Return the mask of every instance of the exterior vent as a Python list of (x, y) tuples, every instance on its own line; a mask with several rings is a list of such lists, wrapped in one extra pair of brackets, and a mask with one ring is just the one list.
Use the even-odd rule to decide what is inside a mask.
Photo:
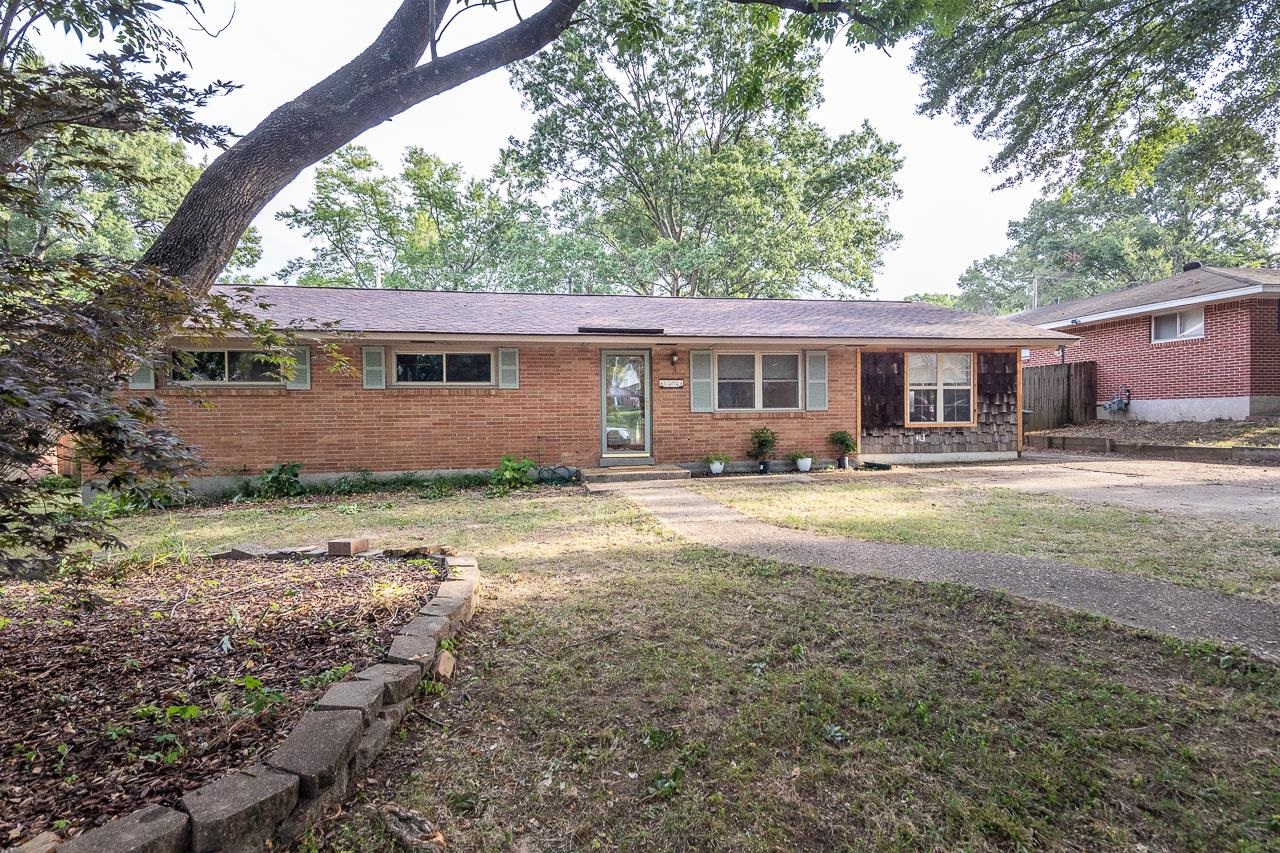
[(665, 332), (663, 328), (648, 328), (579, 326), (577, 330), (580, 334), (628, 335), (639, 335), (648, 336), (661, 335)]
[(1187, 272), (1202, 268), (1202, 262), (1196, 261), (1192, 261), (1184, 264), (1182, 268), (1183, 272)]

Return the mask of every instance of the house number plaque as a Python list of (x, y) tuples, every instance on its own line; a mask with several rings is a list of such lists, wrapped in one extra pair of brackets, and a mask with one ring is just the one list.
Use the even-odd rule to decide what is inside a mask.
[(672, 388), (676, 389), (684, 387), (684, 379), (659, 379), (658, 384), (660, 388)]

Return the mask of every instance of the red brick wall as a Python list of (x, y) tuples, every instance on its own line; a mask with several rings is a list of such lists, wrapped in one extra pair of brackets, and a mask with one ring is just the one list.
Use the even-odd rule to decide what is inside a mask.
[[(1242, 300), (1205, 307), (1205, 337), (1198, 339), (1157, 343), (1151, 341), (1151, 317), (1137, 317), (1071, 327), (1064, 330), (1083, 338), (1066, 350), (1066, 361), (1096, 361), (1098, 365), (1098, 402), (1109, 400), (1127, 386), (1135, 399), (1169, 399), (1240, 396), (1256, 393), (1250, 355), (1253, 329), (1262, 322), (1257, 315), (1269, 311), (1274, 326), (1274, 304), (1259, 307), (1260, 300)], [(1029, 367), (1060, 362), (1057, 350), (1033, 351), (1024, 364)], [(1280, 342), (1273, 342), (1273, 352), (1280, 353)]]
[[(362, 376), (335, 374), (327, 368), (328, 361), (313, 347), (311, 391), (290, 391), (279, 388), (204, 388), (202, 396), (182, 387), (161, 386), (153, 393), (165, 402), (168, 420), (184, 439), (202, 448), (209, 475), (254, 472), (283, 462), (302, 462), (304, 474), (366, 469), (384, 471), (491, 467), (506, 453), (536, 458), (541, 464), (597, 465), (600, 455), (600, 347), (593, 346), (521, 345), (520, 388), (412, 388), (362, 389)], [(751, 430), (765, 424), (779, 432), (778, 458), (797, 448), (830, 458), (827, 435), (836, 429), (855, 429), (855, 352), (850, 348), (829, 349), (829, 410), (824, 412), (734, 413), (693, 413), (689, 411), (689, 349), (678, 348), (679, 365), (671, 366), (671, 347), (653, 349), (653, 452), (658, 462), (693, 462), (717, 450), (744, 460)], [(682, 389), (658, 388), (659, 378), (685, 379)], [(359, 345), (343, 346), (356, 368), (361, 364)]]
[(1257, 299), (1247, 301), (1251, 318), (1251, 393), (1255, 395), (1280, 395), (1280, 300), (1270, 299)]

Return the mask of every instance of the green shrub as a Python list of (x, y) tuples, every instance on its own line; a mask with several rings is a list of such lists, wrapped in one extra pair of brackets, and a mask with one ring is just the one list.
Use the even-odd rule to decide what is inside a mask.
[(250, 480), (247, 486), (247, 493), (253, 497), (272, 498), (293, 497), (305, 494), (309, 490), (300, 480), (299, 475), (302, 468), (302, 463), (282, 463), (268, 469)]
[(751, 445), (747, 453), (749, 457), (758, 461), (762, 461), (768, 458), (776, 446), (778, 438), (777, 433), (768, 427), (761, 427), (751, 431)]
[(721, 452), (717, 452), (704, 457), (703, 462), (708, 465), (717, 462), (722, 463), (726, 463), (730, 461), (730, 458), (727, 453)]
[(835, 431), (830, 434), (829, 439), (830, 443), (838, 449), (842, 455), (846, 455), (854, 453), (857, 448), (857, 442), (851, 434), (847, 431)]
[(795, 462), (801, 459), (809, 458), (810, 459), (814, 458), (812, 452), (808, 451), (795, 451), (787, 455), (788, 460)]
[(529, 458), (517, 459), (513, 456), (503, 455), (498, 467), (493, 470), (490, 480), (491, 491), (497, 495), (505, 495), (514, 490), (530, 487), (537, 484), (537, 464)]

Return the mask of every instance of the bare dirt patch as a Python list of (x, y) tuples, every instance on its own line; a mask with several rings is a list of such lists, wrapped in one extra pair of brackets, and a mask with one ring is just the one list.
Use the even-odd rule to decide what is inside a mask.
[(130, 570), (121, 577), (99, 577), (80, 582), (11, 583), (0, 587), (0, 800), (0, 842), (12, 842), (48, 828), (91, 827), (150, 802), (174, 804), (182, 794), (231, 768), (248, 764), (272, 747), (330, 683), (378, 658), (394, 630), (435, 593), (442, 570), (434, 562), (352, 558), (310, 562), (166, 560)]
[(1034, 433), (1038, 435), (1109, 438), (1118, 442), (1175, 445), (1280, 447), (1280, 419), (1266, 419), (1258, 421), (1234, 421), (1230, 420), (1162, 422), (1130, 421), (1095, 421), (1080, 425), (1074, 425)]

